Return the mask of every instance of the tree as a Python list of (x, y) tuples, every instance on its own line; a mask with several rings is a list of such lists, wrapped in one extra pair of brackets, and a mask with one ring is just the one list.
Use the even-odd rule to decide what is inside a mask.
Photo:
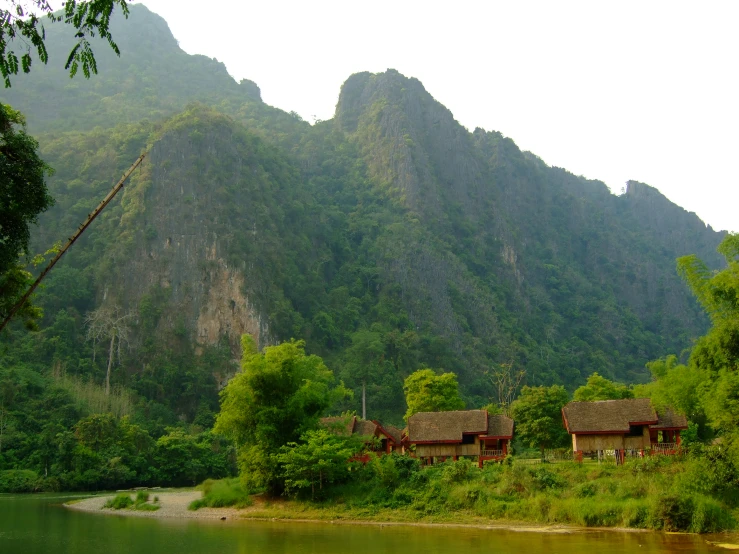
[(701, 397), (708, 382), (708, 375), (697, 367), (678, 364), (677, 356), (671, 355), (645, 364), (652, 374), (652, 382), (634, 386), (634, 397), (649, 397), (658, 411), (668, 407), (687, 416), (691, 421), (701, 423), (705, 420)]
[(499, 364), (495, 367), (487, 372), (486, 374), (494, 388), (497, 398), (497, 404), (500, 408), (500, 412), (509, 416), (510, 406), (526, 374), (525, 369), (517, 370), (513, 370), (513, 362)]
[(582, 386), (575, 390), (573, 397), (574, 401), (592, 401), (618, 399), (633, 398), (633, 392), (625, 385), (620, 383), (616, 383), (605, 378), (595, 372), (587, 379), (587, 384)]
[[(0, 103), (0, 321), (4, 320), (26, 290), (32, 279), (21, 258), (29, 254), (30, 225), (36, 223), (38, 215), (54, 204), (45, 184), (45, 176), (51, 174), (51, 169), (38, 155), (38, 142), (25, 132), (25, 120), (22, 114), (8, 106)], [(40, 310), (27, 302), (18, 315), (26, 318), (28, 324), (42, 315)]]
[(710, 424), (715, 430), (734, 435), (739, 421), (739, 234), (727, 234), (717, 249), (724, 256), (727, 266), (724, 270), (712, 272), (695, 254), (677, 259), (678, 271), (711, 318), (712, 326), (708, 333), (697, 341), (691, 353), (688, 371), (681, 371), (688, 387), (703, 378), (698, 392), (703, 391), (702, 398), (703, 408)]
[(351, 465), (350, 460), (360, 446), (360, 442), (354, 438), (341, 436), (323, 429), (308, 431), (301, 438), (301, 443), (291, 442), (281, 448), (280, 452), (277, 456), (277, 460), (280, 465), (286, 493), (295, 496), (306, 490), (310, 489), (311, 499), (324, 496), (326, 486), (347, 480), (350, 474)]
[[(69, 70), (71, 78), (75, 76), (81, 66), (84, 76), (89, 78), (91, 74), (97, 74), (97, 64), (88, 37), (99, 36), (107, 41), (116, 54), (121, 54), (109, 30), (111, 17), (117, 5), (127, 19), (129, 13), (128, 0), (65, 0), (62, 13), (54, 14), (48, 0), (10, 0), (10, 7), (0, 9), (0, 69), (7, 88), (11, 86), (10, 75), (17, 75), (21, 68), (26, 74), (30, 72), (32, 64), (31, 46), (35, 49), (39, 60), (45, 64), (48, 62), (48, 53), (45, 46), (45, 30), (40, 17), (45, 14), (51, 23), (61, 22), (73, 26), (77, 41), (68, 55), (65, 68)], [(17, 38), (21, 40), (24, 51), (19, 60), (15, 50), (9, 48)]]
[(568, 436), (563, 424), (561, 410), (570, 399), (566, 391), (561, 385), (554, 385), (550, 387), (532, 387), (524, 386), (519, 397), (511, 404), (511, 414), (516, 423), (516, 435), (530, 448), (539, 447), (543, 458), (544, 449), (566, 445)]
[(130, 312), (124, 313), (119, 306), (106, 306), (88, 313), (85, 320), (88, 327), (87, 338), (93, 340), (93, 362), (94, 360), (96, 343), (100, 341), (110, 339), (108, 350), (108, 358), (105, 382), (105, 389), (106, 395), (110, 395), (110, 379), (113, 362), (116, 352), (120, 363), (121, 355), (121, 346), (128, 343), (131, 320), (134, 314)]
[(433, 369), (419, 369), (405, 379), (404, 386), (405, 397), (408, 408), (404, 417), (407, 421), (409, 417), (418, 412), (443, 411), (459, 410), (464, 409), (464, 403), (460, 396), (456, 373), (449, 372), (438, 375)]
[(265, 348), (263, 353), (258, 353), (253, 339), (246, 334), (242, 338), (242, 369), (221, 392), (221, 410), (217, 417), (214, 430), (234, 440), (239, 448), (239, 465), (243, 479), (248, 486), (267, 485), (273, 492), (281, 488), (274, 457), (288, 442), (296, 442), (306, 432), (315, 428), (319, 417), (334, 403), (348, 394), (342, 383), (336, 386), (333, 372), (327, 368), (319, 356), (305, 354), (303, 341), (292, 341)]
[(715, 373), (723, 369), (734, 371), (739, 370), (739, 234), (727, 234), (717, 249), (726, 259), (727, 267), (722, 271), (711, 272), (705, 264), (694, 255), (682, 257), (677, 260), (678, 271), (711, 318), (713, 325), (709, 332), (698, 340), (691, 354), (691, 363), (697, 366)]

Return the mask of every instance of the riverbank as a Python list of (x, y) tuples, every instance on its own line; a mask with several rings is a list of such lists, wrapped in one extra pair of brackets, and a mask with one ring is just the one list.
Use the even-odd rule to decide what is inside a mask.
[(297, 523), (304, 522), (321, 522), (338, 525), (412, 526), (417, 527), (466, 528), (548, 533), (600, 532), (606, 530), (621, 532), (649, 532), (645, 530), (624, 528), (593, 528), (564, 525), (534, 525), (524, 522), (494, 522), (469, 514), (450, 514), (446, 517), (427, 517), (412, 519), (406, 514), (397, 510), (382, 510), (374, 514), (348, 514), (340, 509), (312, 508), (298, 501), (256, 499), (254, 505), (244, 508), (201, 508), (195, 511), (187, 509), (189, 505), (203, 495), (200, 491), (177, 491), (158, 493), (160, 509), (156, 511), (116, 510), (104, 507), (106, 502), (116, 496), (114, 494), (87, 498), (65, 504), (66, 508), (79, 511), (112, 515), (157, 518), (232, 520), (257, 520), (280, 521)]

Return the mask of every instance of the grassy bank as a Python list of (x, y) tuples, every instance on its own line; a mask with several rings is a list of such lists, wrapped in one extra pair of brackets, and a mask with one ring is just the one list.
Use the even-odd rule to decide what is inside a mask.
[[(350, 481), (321, 491), (321, 499), (268, 499), (260, 494), (254, 506), (244, 513), (246, 517), (453, 523), (525, 523), (541, 525), (562, 524), (589, 527), (623, 527), (669, 531), (712, 532), (735, 529), (737, 518), (737, 492), (725, 477), (721, 460), (704, 457), (695, 459), (659, 457), (631, 460), (625, 465), (568, 462), (530, 466), (516, 463), (487, 465), (481, 470), (465, 459), (420, 469), (412, 459), (391, 456), (376, 459), (357, 469)], [(211, 493), (205, 492), (204, 501), (215, 494), (223, 495), (223, 488), (210, 485)]]

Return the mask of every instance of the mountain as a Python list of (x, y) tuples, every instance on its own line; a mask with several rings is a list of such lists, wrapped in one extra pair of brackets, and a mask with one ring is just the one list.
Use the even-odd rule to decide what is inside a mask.
[(398, 420), (403, 411), (402, 378), (422, 365), (457, 372), (469, 406), (485, 405), (494, 391), (486, 374), (494, 365), (510, 363), (527, 371), (527, 384), (562, 383), (573, 389), (594, 372), (631, 383), (646, 380), (645, 361), (687, 349), (709, 324), (675, 271), (675, 258), (692, 252), (716, 267), (721, 263), (715, 249), (723, 236), (649, 186), (631, 180), (624, 195), (612, 195), (605, 185), (548, 165), (498, 132), (476, 129), (470, 133), (414, 79), (393, 71), (352, 74), (342, 87), (334, 119), (312, 125), (262, 102), (254, 82), (235, 83), (220, 62), (182, 52), (163, 19), (136, 4), (128, 21), (114, 21), (113, 34), (122, 51), (120, 59), (98, 45), (100, 74), (89, 80), (67, 78), (58, 62), (68, 50), (61, 29), (48, 28), (49, 65), (17, 78), (1, 99), (26, 113), (46, 160), (57, 170), (49, 184), (57, 205), (42, 217), (34, 238), (38, 251), (69, 235), (143, 149), (150, 153), (124, 190), (52, 273), (38, 299), (46, 313), (40, 334), (31, 337), (16, 329), (5, 340), (5, 351), (45, 371), (51, 366), (101, 382), (109, 353), (85, 339), (85, 314), (101, 307), (119, 306), (134, 313), (129, 342), (118, 355), (114, 381), (136, 391), (152, 417), (191, 420), (217, 407), (217, 389), (234, 372), (241, 332), (254, 335), (261, 346), (295, 337), (305, 339), (308, 351), (322, 355), (351, 389), (367, 383), (369, 416)]

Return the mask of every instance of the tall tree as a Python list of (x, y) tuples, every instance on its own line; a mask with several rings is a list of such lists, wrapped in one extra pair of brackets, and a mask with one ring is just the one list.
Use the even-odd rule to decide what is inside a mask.
[(564, 387), (557, 385), (549, 387), (532, 387), (524, 386), (519, 396), (513, 403), (511, 407), (511, 414), (516, 423), (516, 434), (528, 447), (539, 447), (543, 458), (545, 448), (550, 448), (564, 446), (567, 442), (568, 435), (563, 424), (561, 410), (568, 401), (569, 396)]
[(110, 395), (110, 377), (116, 353), (120, 363), (122, 345), (127, 345), (129, 340), (130, 326), (134, 314), (130, 312), (124, 312), (120, 306), (106, 306), (88, 313), (85, 320), (88, 326), (87, 339), (93, 341), (93, 361), (95, 354), (95, 343), (109, 339), (107, 368), (105, 382), (105, 394)]
[(265, 348), (263, 353), (258, 353), (253, 339), (245, 334), (242, 338), (242, 369), (221, 392), (221, 410), (217, 417), (214, 429), (236, 441), (239, 451), (239, 464), (242, 476), (248, 486), (266, 485), (273, 490), (279, 490), (280, 484), (274, 457), (285, 444), (298, 440), (303, 433), (316, 427), (319, 417), (335, 402), (347, 393), (342, 384), (336, 385), (333, 373), (317, 355), (306, 355), (303, 341), (292, 341)]
[[(117, 55), (121, 54), (109, 30), (111, 17), (118, 6), (125, 17), (129, 14), (128, 0), (66, 0), (63, 5), (63, 10), (55, 15), (48, 0), (10, 0), (8, 7), (0, 8), (0, 69), (7, 88), (11, 86), (10, 76), (17, 75), (20, 69), (26, 73), (30, 72), (33, 60), (31, 52), (32, 46), (39, 60), (46, 65), (48, 61), (48, 54), (45, 43), (45, 31), (41, 18), (45, 14), (49, 22), (54, 23), (60, 22), (71, 26), (74, 31), (74, 38), (78, 40), (68, 55), (65, 67), (73, 78), (80, 68), (87, 79), (92, 74), (97, 74), (97, 63), (88, 38), (98, 36), (106, 40)], [(25, 52), (19, 57), (12, 47), (17, 39)]]
[(416, 412), (447, 411), (464, 409), (464, 402), (461, 398), (456, 374), (449, 372), (438, 375), (433, 369), (419, 369), (406, 378), (404, 384), (404, 389), (406, 401), (408, 407), (405, 416), (406, 420)]

